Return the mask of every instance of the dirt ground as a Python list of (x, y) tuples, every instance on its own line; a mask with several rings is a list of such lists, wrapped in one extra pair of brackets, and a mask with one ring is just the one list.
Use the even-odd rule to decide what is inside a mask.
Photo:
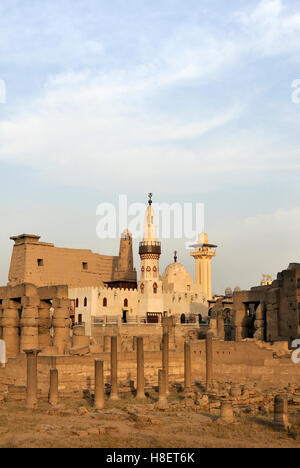
[(182, 408), (178, 395), (172, 395), (167, 407), (161, 409), (157, 408), (155, 395), (149, 397), (144, 404), (137, 403), (133, 396), (127, 395), (117, 402), (106, 401), (105, 409), (98, 411), (93, 409), (89, 402), (84, 400), (64, 399), (55, 410), (44, 400), (40, 400), (37, 409), (33, 411), (25, 410), (23, 401), (2, 403), (0, 407), (0, 448), (194, 448), (256, 448), (260, 447), (277, 448), (300, 448), (300, 410), (294, 407), (288, 416), (293, 426), (292, 433), (280, 432), (272, 424), (272, 414), (243, 414), (236, 416), (234, 425), (221, 425), (217, 423), (218, 410), (209, 413), (196, 408)]

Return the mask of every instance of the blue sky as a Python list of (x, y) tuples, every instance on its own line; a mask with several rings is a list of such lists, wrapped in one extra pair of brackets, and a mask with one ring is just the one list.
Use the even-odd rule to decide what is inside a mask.
[[(2, 0), (0, 7), (0, 79), (6, 80), (7, 102), (0, 105), (0, 159), (1, 181), (0, 282), (6, 283), (11, 251), (10, 235), (26, 232), (41, 234), (43, 239), (57, 245), (91, 249), (105, 253), (117, 251), (118, 241), (99, 241), (96, 235), (96, 206), (103, 201), (115, 202), (120, 194), (128, 194), (129, 200), (143, 202), (148, 191), (153, 191), (157, 202), (205, 202), (206, 227), (210, 240), (220, 245), (213, 269), (214, 292), (221, 292), (227, 285), (247, 288), (258, 283), (262, 273), (275, 274), (293, 261), (300, 261), (299, 231), (300, 227), (300, 155), (299, 140), (300, 106), (292, 101), (292, 82), (300, 77), (300, 2), (293, 0), (230, 1), (218, 0), (103, 1), (51, 0)], [(193, 264), (182, 242), (164, 241), (161, 268), (172, 260), (172, 251), (177, 248), (180, 260), (193, 273)]]

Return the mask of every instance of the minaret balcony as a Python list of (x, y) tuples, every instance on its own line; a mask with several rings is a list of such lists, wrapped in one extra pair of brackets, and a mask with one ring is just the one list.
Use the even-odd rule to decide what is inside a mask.
[(139, 253), (140, 255), (147, 254), (153, 254), (160, 255), (161, 253), (161, 243), (157, 241), (153, 241), (149, 240), (150, 241), (144, 241), (140, 242), (139, 247)]

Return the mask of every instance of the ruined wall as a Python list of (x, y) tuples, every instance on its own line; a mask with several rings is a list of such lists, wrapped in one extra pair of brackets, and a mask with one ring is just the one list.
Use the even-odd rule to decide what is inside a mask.
[(225, 309), (231, 308), (231, 318), (234, 330), (233, 338), (237, 341), (247, 338), (255, 338), (262, 341), (283, 341), (287, 340), (290, 342), (300, 337), (300, 264), (290, 264), (287, 270), (278, 273), (277, 279), (270, 285), (265, 286), (255, 287), (248, 291), (240, 291), (234, 292), (232, 299), (232, 305), (228, 306), (220, 298), (211, 310), (212, 321), (215, 336), (221, 336), (217, 326), (217, 322), (224, 314)]
[[(273, 358), (273, 352), (259, 348), (255, 343), (230, 343), (214, 341), (213, 358), (214, 363), (213, 370), (213, 378), (221, 383), (230, 381), (241, 384), (258, 382), (264, 388), (284, 387), (289, 383), (300, 384), (300, 365), (293, 364), (289, 357), (278, 359)], [(96, 355), (83, 357), (65, 356), (56, 358), (56, 366), (59, 372), (59, 387), (61, 392), (69, 392), (77, 390), (94, 389), (94, 358), (104, 359), (105, 381), (110, 382), (110, 353), (100, 353)], [(5, 369), (0, 369), (0, 390), (6, 391), (9, 385), (26, 386), (26, 358), (21, 356), (16, 359), (10, 359)], [(136, 352), (118, 352), (118, 374), (119, 384), (133, 380), (136, 384)], [(192, 369), (193, 379), (203, 382), (205, 381), (205, 341), (192, 342)], [(161, 351), (145, 351), (145, 376), (146, 386), (158, 385), (158, 370), (162, 364)], [(184, 357), (183, 352), (170, 351), (170, 382), (183, 382), (184, 372)], [(49, 388), (49, 370), (53, 363), (53, 358), (39, 355), (38, 362), (38, 371), (39, 389), (46, 394)]]
[[(9, 285), (13, 286), (18, 284), (27, 283), (32, 283), (38, 286), (47, 286), (60, 284), (64, 284), (75, 287), (82, 286), (101, 286), (106, 281), (123, 280), (136, 281), (136, 273), (133, 269), (131, 264), (127, 271), (123, 259), (122, 264), (122, 271), (118, 271), (119, 264), (120, 259), (119, 256), (109, 256), (97, 254), (89, 250), (82, 250), (62, 248), (57, 248), (53, 244), (45, 243), (39, 241), (39, 236), (25, 235), (10, 238), (16, 242), (14, 244), (9, 274)], [(126, 251), (124, 257), (128, 259), (128, 252)]]

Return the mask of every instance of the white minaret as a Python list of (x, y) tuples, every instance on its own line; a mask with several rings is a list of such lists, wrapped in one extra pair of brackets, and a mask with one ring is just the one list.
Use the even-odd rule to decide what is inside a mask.
[(140, 280), (139, 284), (140, 300), (140, 317), (150, 316), (152, 314), (163, 314), (163, 304), (162, 283), (159, 274), (159, 260), (161, 253), (161, 244), (157, 239), (157, 227), (155, 214), (152, 205), (152, 194), (149, 194), (149, 203), (146, 211), (144, 225), (144, 237), (142, 242), (140, 242), (139, 253), (141, 260)]

